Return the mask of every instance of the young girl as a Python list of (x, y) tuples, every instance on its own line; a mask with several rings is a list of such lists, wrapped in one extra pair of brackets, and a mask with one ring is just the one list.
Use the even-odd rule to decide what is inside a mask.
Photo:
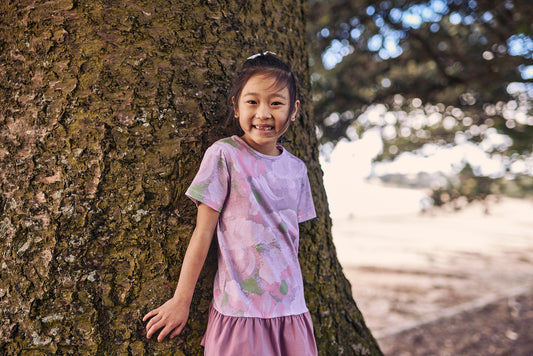
[(216, 228), (218, 244), (218, 268), (214, 283), (213, 301), (210, 309), (207, 329), (202, 342), (205, 348), (205, 355), (258, 355), (308, 356), (317, 354), (311, 318), (305, 303), (302, 276), (298, 260), (299, 223), (316, 217), (305, 164), (277, 143), (280, 137), (294, 120), (300, 103), (297, 99), (296, 80), (289, 67), (270, 51), (247, 58), (231, 91), (232, 115), (238, 121), (243, 133), (242, 137), (234, 136), (215, 142), (206, 152), (197, 174), (186, 194), (198, 205), (197, 222), (187, 250), (174, 296), (160, 307), (146, 314), (148, 339), (161, 328), (157, 341), (161, 341), (169, 334), (171, 339), (181, 332), (187, 320), (193, 292)]

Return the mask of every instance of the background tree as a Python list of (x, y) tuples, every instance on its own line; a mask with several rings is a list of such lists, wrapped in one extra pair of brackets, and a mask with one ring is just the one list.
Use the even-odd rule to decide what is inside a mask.
[[(418, 151), (428, 144), (444, 147), (469, 142), (479, 145), (490, 155), (501, 158), (508, 172), (514, 163), (524, 160), (531, 154), (533, 146), (533, 120), (531, 100), (533, 96), (533, 2), (526, 0), (491, 1), (487, 0), (392, 0), (320, 1), (310, 0), (309, 29), (314, 107), (322, 142), (335, 142), (343, 137), (359, 137), (366, 129), (379, 128), (385, 145), (379, 160), (392, 160), (404, 152)], [(376, 109), (373, 115), (362, 115), (369, 109)]]
[[(230, 133), (222, 128), (228, 87), (238, 63), (251, 54), (268, 49), (290, 62), (303, 86), (303, 100), (309, 103), (308, 74), (304, 3), (290, 0), (268, 1), (116, 1), (31, 0), (25, 1), (3, 1), (0, 5), (0, 219), (0, 354), (63, 355), (199, 355), (199, 342), (205, 328), (216, 258), (212, 250), (198, 284), (190, 317), (178, 347), (176, 341), (159, 344), (145, 339), (142, 315), (169, 298), (173, 293), (197, 208), (183, 195), (197, 170), (205, 149), (214, 141)], [(302, 226), (301, 258), (308, 304), (312, 314), (321, 355), (381, 354), (353, 300), (350, 285), (341, 271), (331, 239), (331, 224), (319, 165), (315, 128), (307, 105), (287, 136), (289, 149), (306, 161), (319, 218)]]

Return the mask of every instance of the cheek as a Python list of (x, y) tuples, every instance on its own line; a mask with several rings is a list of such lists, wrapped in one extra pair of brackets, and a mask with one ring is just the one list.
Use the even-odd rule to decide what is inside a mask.
[(247, 120), (244, 119), (242, 115), (240, 115), (238, 119), (235, 120), (238, 121), (239, 126), (244, 130), (248, 125), (248, 124)]
[(279, 114), (277, 122), (279, 123), (279, 125), (283, 127), (284, 126), (288, 125), (291, 121), (291, 117), (288, 110), (286, 110)]

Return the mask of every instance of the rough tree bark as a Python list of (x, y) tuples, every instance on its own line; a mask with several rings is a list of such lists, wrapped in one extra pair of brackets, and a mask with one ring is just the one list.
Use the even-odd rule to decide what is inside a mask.
[[(249, 55), (268, 48), (290, 62), (303, 85), (304, 100), (309, 96), (305, 30), (304, 2), (291, 0), (241, 2), (236, 0), (174, 1), (95, 0), (1, 1), (0, 46), (0, 353), (32, 355), (65, 354), (88, 355), (200, 355), (199, 342), (205, 327), (216, 257), (212, 250), (197, 287), (188, 324), (180, 340), (160, 343), (145, 340), (142, 315), (172, 295), (197, 210), (184, 194), (209, 143), (230, 133), (222, 128), (226, 94), (237, 64)], [(319, 218), (303, 225), (300, 257), (306, 283), (306, 296), (314, 321), (319, 350), (322, 355), (381, 354), (353, 300), (350, 287), (341, 270), (331, 238), (331, 223), (318, 160), (317, 142), (308, 104), (297, 122), (288, 132), (288, 148), (307, 163)]]

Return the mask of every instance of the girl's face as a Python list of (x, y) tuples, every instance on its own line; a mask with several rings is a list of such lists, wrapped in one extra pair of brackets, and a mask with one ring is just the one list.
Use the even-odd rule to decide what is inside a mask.
[(299, 101), (295, 102), (294, 112), (290, 113), (290, 104), (289, 91), (287, 87), (276, 87), (274, 79), (268, 76), (262, 75), (254, 75), (248, 81), (243, 88), (237, 103), (233, 100), (235, 107), (235, 116), (239, 119), (239, 123), (244, 133), (242, 137), (244, 141), (258, 152), (268, 155), (279, 155), (280, 153), (276, 146), (278, 138), (286, 131), (289, 126), (287, 120), (294, 121), (297, 110), (299, 106)]

